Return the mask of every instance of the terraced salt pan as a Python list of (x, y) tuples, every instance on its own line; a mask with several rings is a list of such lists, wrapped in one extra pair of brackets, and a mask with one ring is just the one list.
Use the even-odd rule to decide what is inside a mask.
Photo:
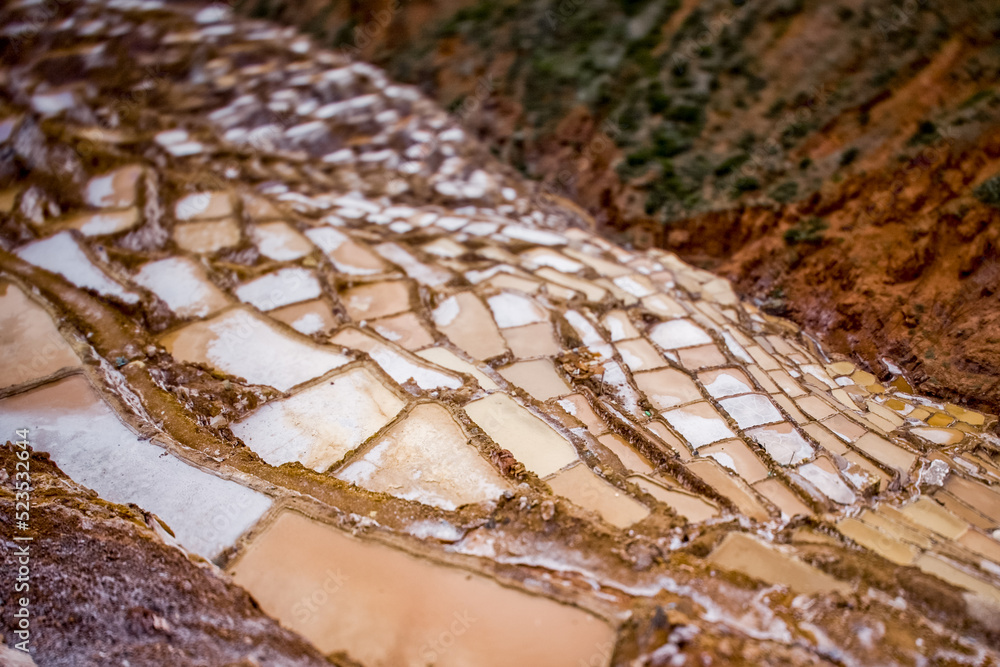
[(311, 229), (305, 232), (306, 236), (323, 252), (340, 272), (352, 275), (371, 275), (384, 272), (387, 268), (386, 264), (367, 247), (355, 241), (339, 230), (327, 226)]
[(724, 365), (729, 361), (714, 344), (684, 348), (679, 350), (678, 349), (677, 354), (681, 365), (688, 370), (695, 371), (705, 368), (716, 367)]
[(472, 376), (479, 384), (482, 389), (489, 391), (496, 390), (498, 387), (492, 379), (473, 365), (465, 361), (449, 350), (441, 347), (433, 347), (415, 353), (420, 357), (443, 368)]
[(392, 379), (402, 386), (413, 381), (421, 390), (428, 391), (436, 389), (458, 389), (464, 384), (458, 376), (437, 369), (405, 351), (378, 340), (374, 337), (353, 328), (345, 328), (336, 334), (330, 341), (342, 346), (366, 352)]
[(234, 212), (234, 206), (232, 195), (227, 192), (218, 191), (216, 192), (198, 192), (183, 197), (176, 202), (174, 212), (177, 220), (198, 220), (222, 218), (232, 216)]
[(315, 299), (273, 310), (268, 313), (271, 318), (283, 322), (302, 334), (309, 335), (326, 333), (335, 328), (338, 324), (326, 302), (321, 299)]
[(817, 421), (822, 420), (835, 414), (838, 411), (828, 403), (816, 396), (806, 396), (796, 401), (797, 406), (805, 413)]
[(586, 466), (581, 463), (558, 473), (546, 480), (555, 493), (568, 499), (576, 505), (597, 513), (610, 524), (623, 529), (645, 518), (650, 512), (648, 508), (624, 492), (600, 478)]
[(309, 240), (288, 224), (282, 221), (277, 221), (268, 223), (252, 225), (250, 229), (250, 237), (262, 255), (276, 261), (292, 261), (308, 255), (314, 247)]
[(401, 313), (401, 314), (369, 322), (369, 326), (385, 339), (407, 350), (417, 350), (432, 345), (435, 341), (433, 335), (428, 329), (422, 318), (412, 312)]
[(737, 437), (713, 407), (705, 402), (700, 402), (665, 413), (664, 416), (670, 425), (680, 433), (691, 446), (695, 448), (725, 439)]
[(762, 542), (744, 533), (732, 532), (727, 535), (708, 557), (709, 561), (720, 568), (737, 571), (755, 579), (761, 580), (770, 584), (786, 585), (794, 591), (806, 594), (822, 594), (836, 591), (846, 595), (852, 590), (846, 582), (839, 581), (814, 567), (800, 560)]
[(722, 465), (736, 473), (748, 482), (752, 484), (768, 477), (769, 473), (764, 465), (742, 440), (731, 440), (704, 447), (699, 449), (698, 455), (712, 457)]
[(456, 258), (464, 254), (469, 251), (466, 247), (448, 238), (442, 237), (421, 246), (421, 249), (430, 254), (445, 258)]
[(783, 423), (774, 425), (757, 428), (747, 431), (747, 435), (752, 438), (765, 449), (769, 456), (776, 462), (782, 465), (795, 465), (813, 456), (815, 450), (811, 444), (803, 438), (791, 424)]
[(679, 318), (687, 316), (687, 311), (675, 300), (663, 294), (656, 294), (642, 299), (642, 305), (652, 313), (664, 318)]
[(78, 287), (92, 290), (105, 296), (113, 297), (128, 304), (138, 303), (139, 299), (138, 295), (121, 285), (93, 263), (69, 231), (64, 231), (44, 239), (30, 243), (18, 249), (16, 253), (20, 258), (34, 265), (62, 276)]
[(701, 522), (719, 516), (719, 510), (715, 505), (700, 497), (683, 490), (669, 488), (662, 483), (643, 475), (629, 476), (628, 481), (636, 483), (641, 489), (663, 503), (671, 507), (680, 515), (691, 522)]
[(294, 461), (319, 472), (325, 471), (393, 419), (406, 404), (367, 369), (359, 366), (288, 397), (267, 403), (231, 426), (233, 433), (270, 465), (277, 466)]
[(602, 276), (608, 278), (613, 278), (629, 274), (629, 269), (619, 264), (601, 258), (573, 248), (566, 248), (563, 252), (568, 256), (589, 266)]
[(607, 290), (589, 281), (551, 269), (546, 267), (535, 271), (533, 275), (548, 282), (583, 294), (587, 301), (595, 302), (599, 302), (603, 300), (607, 294)]
[(639, 338), (640, 334), (633, 325), (625, 312), (620, 310), (614, 310), (605, 315), (601, 322), (610, 335), (611, 341), (615, 342)]
[(61, 224), (67, 228), (77, 230), (85, 236), (98, 236), (114, 234), (131, 229), (137, 225), (140, 219), (138, 210), (134, 207), (116, 211), (103, 211), (96, 213), (86, 212), (70, 216)]
[(133, 281), (149, 290), (166, 303), (175, 314), (182, 318), (197, 317), (205, 317), (226, 307), (230, 303), (224, 293), (209, 280), (203, 267), (188, 258), (174, 257), (147, 263), (133, 276)]
[(413, 255), (401, 246), (394, 243), (384, 243), (375, 247), (375, 251), (386, 260), (398, 266), (411, 278), (430, 287), (439, 287), (450, 281), (453, 277), (450, 272), (442, 268), (425, 264), (416, 259)]
[(278, 328), (266, 318), (244, 307), (236, 307), (205, 321), (193, 323), (163, 337), (161, 342), (178, 361), (202, 363), (234, 376), (241, 377), (251, 383), (268, 385), (284, 391), (347, 363), (349, 359), (340, 353), (313, 343), (307, 339), (286, 333)]
[(521, 260), (524, 267), (530, 270), (546, 267), (550, 267), (558, 271), (565, 273), (576, 273), (584, 269), (583, 265), (555, 251), (541, 248), (526, 251), (520, 255)]
[(713, 488), (721, 495), (733, 503), (741, 514), (759, 521), (766, 521), (771, 518), (768, 510), (760, 501), (751, 487), (738, 477), (729, 472), (712, 457), (700, 457), (690, 461), (687, 465), (688, 470), (696, 475)]
[(471, 419), (477, 424), (501, 447), (510, 451), (516, 459), (541, 478), (556, 472), (577, 459), (577, 453), (572, 445), (544, 422), (521, 406), (505, 394), (495, 393), (466, 405), (465, 410)]
[[(537, 294), (542, 287), (542, 283), (518, 275), (514, 275), (504, 272), (500, 272), (487, 280), (483, 285), (499, 290), (511, 290), (528, 294)], [(571, 291), (566, 295), (560, 295), (553, 292), (551, 285), (546, 288), (550, 294), (559, 298), (571, 298), (573, 293)]]
[(732, 368), (726, 368), (717, 370), (705, 371), (698, 375), (700, 381), (711, 396), (718, 399), (753, 391), (753, 387), (750, 381), (742, 371)]
[(487, 359), (504, 354), (507, 350), (505, 342), (487, 308), (473, 292), (461, 292), (442, 301), (433, 312), (433, 319), (440, 332), (474, 359)]
[(341, 299), (350, 317), (354, 320), (359, 322), (404, 312), (410, 309), (410, 282), (405, 280), (396, 280), (364, 284), (350, 288), (341, 294)]
[(871, 457), (889, 467), (897, 470), (905, 476), (917, 459), (916, 455), (874, 433), (867, 433), (856, 441), (855, 445)]
[(136, 188), (138, 181), (142, 174), (142, 167), (138, 165), (130, 165), (90, 179), (85, 190), (84, 199), (88, 205), (100, 208), (125, 208), (133, 206), (136, 200)]
[[(266, 612), (312, 641), (323, 654), (344, 651), (362, 664), (401, 667), (469, 667), (507, 667), (511, 665), (544, 665), (548, 667), (605, 666), (615, 640), (614, 631), (604, 622), (579, 609), (505, 587), (483, 577), (418, 558), (387, 546), (363, 541), (287, 510), (250, 545), (248, 551), (229, 569), (236, 583), (247, 589)], [(325, 591), (324, 603), (313, 607), (315, 614), (306, 608), (317, 591)]]
[(181, 249), (200, 254), (210, 254), (229, 247), (239, 244), (241, 237), (240, 227), (234, 219), (229, 218), (219, 220), (192, 222), (177, 225), (174, 229), (173, 234), (174, 241)]
[(637, 373), (634, 376), (638, 388), (644, 393), (651, 404), (659, 410), (663, 410), (701, 399), (701, 394), (694, 382), (685, 374), (675, 369), (667, 368), (659, 370)]
[(604, 370), (601, 378), (602, 390), (610, 394), (625, 411), (635, 418), (641, 418), (644, 412), (640, 404), (640, 396), (628, 379), (625, 371), (619, 363), (614, 361), (604, 363)]
[(185, 548), (209, 559), (230, 546), (270, 508), (271, 500), (264, 495), (186, 464), (150, 441), (141, 439), (122, 423), (83, 377), (76, 375), (0, 401), (0, 429), (12, 435), (17, 428), (29, 427), (29, 439), (35, 450), (48, 452), (56, 464), (74, 480), (97, 491), (103, 499), (116, 503), (133, 503), (157, 515), (167, 523)]
[(661, 354), (644, 338), (616, 342), (615, 347), (622, 359), (633, 373), (665, 367), (667, 363)]
[(470, 443), (462, 429), (446, 409), (436, 404), (419, 404), (403, 420), (394, 425), (360, 456), (354, 458), (336, 474), (338, 478), (373, 491), (387, 493), (397, 497), (451, 510), (465, 504), (495, 499), (511, 487)]
[(288, 305), (317, 298), (322, 294), (322, 289), (316, 276), (309, 270), (298, 267), (290, 267), (267, 274), (237, 287), (233, 292), (241, 301), (248, 303), (265, 312)]
[(656, 325), (650, 332), (650, 339), (663, 349), (669, 350), (700, 345), (709, 344), (713, 342), (710, 336), (702, 329), (688, 320), (672, 320)]
[(500, 374), (511, 383), (525, 390), (528, 394), (541, 401), (571, 393), (572, 389), (556, 371), (553, 363), (546, 359), (519, 362), (499, 370)]
[(761, 425), (782, 421), (781, 414), (767, 396), (759, 394), (749, 394), (745, 395), (727, 398), (718, 401), (723, 408), (737, 423), (742, 430)]
[(541, 356), (555, 356), (562, 352), (562, 347), (556, 339), (552, 325), (547, 322), (544, 322), (503, 330), (502, 334), (515, 357), (519, 359), (531, 358)]
[(547, 313), (533, 300), (523, 295), (507, 292), (503, 292), (488, 298), (488, 303), (497, 324), (501, 329), (516, 327), (537, 323), (548, 322)]
[(597, 415), (585, 397), (579, 394), (574, 394), (560, 399), (555, 403), (562, 409), (581, 423), (596, 437), (608, 431), (608, 428), (604, 421)]
[(618, 277), (613, 279), (613, 284), (634, 297), (641, 298), (653, 295), (658, 291), (647, 277), (640, 275), (633, 274)]
[(801, 465), (797, 470), (800, 475), (820, 491), (823, 495), (840, 504), (845, 505), (852, 504), (856, 499), (855, 495), (837, 473), (824, 467), (819, 462)]
[(58, 330), (54, 322), (44, 308), (33, 301), (18, 287), (5, 281), (0, 281), (0, 387), (8, 387), (46, 377), (63, 368), (80, 366), (80, 360)]
[(591, 352), (597, 354), (603, 359), (610, 359), (612, 352), (612, 348), (598, 331), (588, 318), (579, 312), (574, 310), (570, 310), (565, 312), (566, 321), (570, 324), (580, 337), (584, 345), (589, 348)]
[(812, 512), (790, 488), (775, 477), (772, 477), (755, 483), (753, 488), (777, 507), (786, 521), (798, 515), (808, 515)]
[(653, 466), (627, 443), (620, 437), (612, 433), (609, 433), (598, 438), (599, 442), (610, 450), (616, 456), (626, 469), (632, 472), (649, 474), (653, 472)]

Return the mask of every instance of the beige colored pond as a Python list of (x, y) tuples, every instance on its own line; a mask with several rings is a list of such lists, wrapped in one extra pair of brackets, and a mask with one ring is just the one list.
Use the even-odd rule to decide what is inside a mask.
[(400, 313), (410, 309), (410, 282), (405, 280), (397, 280), (370, 283), (348, 289), (340, 296), (350, 317), (358, 322)]
[(581, 463), (558, 473), (547, 480), (554, 493), (564, 497), (581, 507), (597, 513), (609, 523), (619, 528), (625, 528), (643, 519), (650, 514), (648, 508), (619, 489), (600, 478), (586, 466)]
[(628, 478), (628, 481), (636, 483), (641, 489), (663, 503), (674, 509), (679, 515), (692, 522), (698, 522), (710, 519), (719, 515), (719, 510), (715, 505), (700, 497), (686, 491), (670, 488), (665, 484), (642, 475), (635, 475)]
[(475, 359), (486, 359), (503, 354), (507, 351), (506, 345), (487, 307), (472, 292), (463, 292), (445, 300), (434, 310), (433, 317), (438, 329), (456, 345)]
[(149, 290), (166, 303), (174, 313), (183, 318), (204, 317), (225, 308), (229, 303), (228, 298), (217, 286), (210, 281), (203, 266), (186, 257), (172, 257), (145, 264), (132, 278), (135, 282)]
[(283, 391), (347, 363), (349, 359), (331, 348), (317, 345), (293, 332), (288, 334), (268, 319), (246, 308), (238, 307), (226, 311), (209, 320), (194, 323), (163, 337), (162, 343), (175, 358), (184, 361), (199, 362), (244, 379), (253, 384), (266, 384)]
[[(276, 466), (295, 460), (321, 473), (393, 419), (405, 404), (369, 370), (363, 367), (352, 369), (301, 391), (289, 397), (267, 403), (232, 426), (232, 431), (266, 462)], [(331, 415), (331, 406), (339, 406), (335, 416)]]
[(250, 236), (262, 255), (276, 261), (289, 261), (301, 258), (312, 251), (313, 246), (303, 235), (282, 220), (268, 223), (254, 225), (250, 230)]
[(499, 370), (500, 374), (511, 383), (523, 389), (536, 399), (543, 401), (571, 393), (572, 389), (557, 372), (552, 362), (546, 359), (540, 359), (529, 361), (519, 362)]
[(218, 220), (192, 222), (178, 225), (174, 230), (173, 234), (175, 243), (182, 249), (195, 253), (209, 254), (225, 248), (237, 245), (241, 238), (241, 231), (234, 218), (225, 218)]
[(519, 359), (525, 359), (542, 356), (554, 356), (561, 353), (562, 347), (556, 339), (551, 323), (543, 322), (504, 330), (503, 335), (515, 357)]
[(709, 561), (721, 568), (740, 572), (754, 578), (773, 584), (786, 585), (794, 591), (807, 594), (819, 594), (837, 591), (846, 594), (851, 590), (850, 585), (839, 581), (810, 565), (800, 560), (743, 533), (729, 533), (709, 557)]
[(368, 449), (338, 472), (336, 477), (368, 489), (450, 510), (462, 505), (498, 498), (509, 485), (469, 442), (463, 430), (445, 408), (437, 404), (419, 404), (404, 419), (395, 424)]
[(50, 316), (41, 306), (35, 303), (16, 286), (0, 280), (0, 386), (7, 387), (45, 377), (65, 367), (79, 366), (80, 361), (68, 343), (64, 340)]
[(498, 444), (509, 451), (530, 470), (541, 476), (552, 474), (577, 459), (577, 454), (572, 445), (544, 422), (517, 403), (507, 395), (496, 393), (468, 404), (465, 409), (469, 416)]
[(286, 626), (304, 635), (324, 653), (342, 651), (368, 667), (507, 667), (514, 665), (557, 667), (608, 664), (615, 637), (610, 625), (583, 610), (501, 586), (490, 579), (455, 568), (436, 564), (390, 547), (363, 541), (291, 511), (283, 511), (229, 570), (237, 583), (247, 589), (266, 611)]

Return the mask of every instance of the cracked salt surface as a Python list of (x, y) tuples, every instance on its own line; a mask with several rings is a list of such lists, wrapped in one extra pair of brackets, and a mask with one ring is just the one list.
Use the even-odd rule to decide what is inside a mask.
[(509, 484), (479, 455), (457, 423), (443, 407), (429, 404), (416, 405), (403, 420), (390, 428), (370, 449), (356, 457), (335, 475), (340, 479), (376, 491), (450, 510), (465, 504), (494, 499), (510, 488)]
[(267, 496), (184, 463), (149, 440), (141, 439), (120, 421), (82, 376), (77, 375), (45, 385), (33, 391), (0, 401), (0, 427), (7, 434), (30, 423), (32, 444), (37, 450), (49, 452), (56, 464), (76, 481), (95, 490), (106, 500), (117, 503), (134, 503), (156, 514), (169, 525), (185, 548), (209, 559), (230, 546), (270, 508), (272, 502)]
[(65, 231), (19, 248), (15, 253), (22, 259), (39, 267), (60, 275), (79, 287), (92, 290), (106, 296), (111, 296), (129, 304), (134, 304), (139, 301), (139, 297), (109, 276), (92, 262), (70, 233)]
[(286, 334), (262, 316), (242, 307), (235, 307), (208, 320), (191, 324), (164, 337), (161, 343), (178, 359), (206, 364), (219, 370), (246, 379), (249, 383), (269, 385), (284, 391), (347, 363), (349, 359), (341, 353), (316, 345), (307, 339)]
[[(294, 461), (319, 472), (325, 471), (385, 425), (404, 407), (405, 403), (365, 368), (354, 368), (286, 398), (267, 403), (231, 426), (232, 431), (269, 464), (275, 466)], [(338, 406), (337, 413), (331, 413), (330, 406)]]

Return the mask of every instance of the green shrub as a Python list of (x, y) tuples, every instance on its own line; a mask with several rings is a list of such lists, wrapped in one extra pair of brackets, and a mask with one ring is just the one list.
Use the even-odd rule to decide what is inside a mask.
[(987, 180), (975, 188), (973, 192), (977, 199), (985, 204), (993, 207), (1000, 208), (1000, 173)]
[(789, 245), (795, 245), (803, 243), (817, 245), (821, 244), (824, 239), (824, 232), (828, 229), (829, 225), (825, 220), (817, 217), (811, 217), (800, 220), (797, 224), (786, 231), (784, 235), (785, 242)]
[(671, 108), (667, 115), (668, 119), (681, 123), (690, 124), (698, 124), (701, 118), (701, 109), (697, 106), (686, 104), (680, 104)]
[(786, 204), (794, 200), (798, 193), (798, 184), (794, 181), (786, 181), (773, 189), (770, 194), (770, 197), (779, 203)]
[(757, 178), (744, 176), (737, 179), (734, 184), (734, 190), (738, 193), (742, 193), (759, 190), (761, 186)]
[(657, 81), (650, 85), (647, 94), (647, 103), (652, 114), (662, 114), (671, 106), (671, 98), (665, 92), (661, 83)]
[(728, 175), (747, 161), (750, 156), (746, 153), (741, 153), (728, 158), (718, 165), (715, 170), (715, 176), (722, 177)]
[(855, 161), (861, 151), (855, 147), (851, 147), (844, 152), (841, 157), (840, 162), (840, 167), (845, 167), (849, 165)]
[(691, 141), (670, 127), (666, 126), (661, 126), (654, 131), (652, 138), (652, 149), (654, 154), (660, 158), (668, 158), (673, 157), (688, 150), (691, 146)]
[(909, 140), (909, 145), (930, 144), (939, 136), (936, 125), (930, 121), (924, 121), (919, 124), (917, 131)]

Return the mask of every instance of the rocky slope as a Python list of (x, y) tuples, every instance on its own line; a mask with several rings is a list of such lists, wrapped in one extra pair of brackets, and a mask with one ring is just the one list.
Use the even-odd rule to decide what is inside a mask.
[(27, 0), (0, 9), (5, 64), (0, 71), (0, 430), (3, 452), (3, 600), (15, 581), (14, 545), (31, 536), (41, 547), (27, 605), (39, 608), (30, 657), (18, 652), (13, 616), (4, 613), (3, 661), (106, 665), (108, 654), (134, 665), (317, 662), (416, 667), (725, 664), (996, 664), (1000, 600), (1000, 449), (995, 416), (921, 395), (896, 375), (883, 381), (809, 338), (794, 324), (738, 299), (729, 282), (660, 249), (626, 249), (582, 227), (580, 210), (554, 200), (502, 164), (439, 106), (378, 68), (323, 48), (291, 27), (235, 18), (227, 8), (140, 0), (68, 1), (52, 7)]
[(455, 111), (502, 159), (542, 182), (549, 193), (578, 202), (591, 213), (605, 236), (661, 245), (734, 280), (743, 295), (772, 310), (790, 316), (833, 347), (881, 374), (885, 356), (901, 364), (913, 383), (937, 395), (996, 408), (1000, 403), (996, 324), (1000, 307), (993, 287), (999, 211), (974, 196), (973, 190), (1000, 172), (997, 133), (1000, 9), (992, 1), (944, 4), (930, 1), (850, 0), (834, 3), (809, 0), (576, 2), (569, 1), (357, 3), (242, 0), (242, 10), (299, 24), (329, 43), (383, 65), (396, 76), (419, 85)]

